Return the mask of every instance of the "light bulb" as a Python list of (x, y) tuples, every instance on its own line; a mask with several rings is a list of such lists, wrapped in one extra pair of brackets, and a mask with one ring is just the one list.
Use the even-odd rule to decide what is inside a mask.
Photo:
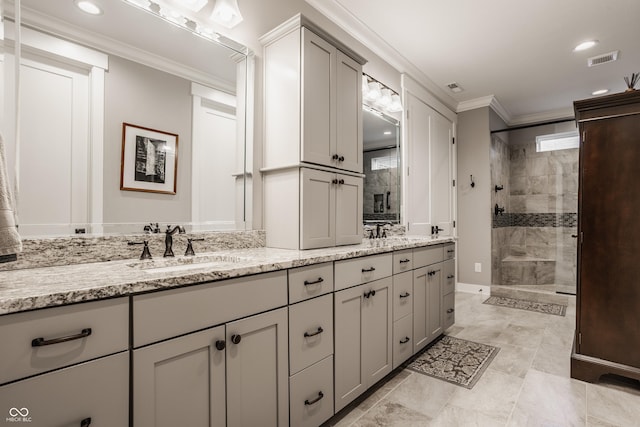
[(402, 103), (399, 94), (395, 94), (391, 96), (391, 102), (389, 106), (387, 107), (387, 111), (392, 112), (399, 112), (403, 110)]
[(381, 92), (381, 95), (377, 101), (376, 100), (376, 105), (380, 106), (380, 107), (384, 108), (388, 107), (391, 103), (392, 102), (391, 95), (391, 90), (387, 88), (383, 88)]
[(368, 85), (368, 91), (366, 99), (370, 101), (375, 101), (381, 97), (381, 88), (380, 83), (373, 81), (375, 82), (370, 82)]

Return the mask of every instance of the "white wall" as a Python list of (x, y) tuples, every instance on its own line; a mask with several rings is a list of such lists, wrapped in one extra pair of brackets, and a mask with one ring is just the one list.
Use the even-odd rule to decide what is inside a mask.
[[(457, 193), (458, 201), (458, 282), (480, 285), (491, 285), (491, 229), (492, 213), (490, 204), (491, 198), (490, 157), (490, 111), (489, 106), (464, 112), (458, 114), (457, 133), (457, 181), (458, 189)], [(481, 263), (481, 272), (475, 272), (475, 263)], [(470, 175), (473, 175), (475, 186), (471, 187)]]

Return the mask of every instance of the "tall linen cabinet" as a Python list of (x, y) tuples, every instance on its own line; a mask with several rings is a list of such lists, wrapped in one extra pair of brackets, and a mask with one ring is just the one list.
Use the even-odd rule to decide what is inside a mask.
[(578, 268), (576, 338), (571, 360), (571, 377), (587, 381), (597, 381), (602, 374), (614, 374), (640, 379), (640, 281), (638, 273), (638, 256), (640, 252), (640, 186), (637, 181), (640, 162), (640, 91), (630, 91), (624, 93), (574, 102), (581, 141), (580, 147), (578, 229)]
[(264, 49), (264, 148), (263, 152), (264, 218), (267, 246), (294, 249), (307, 249), (359, 243), (362, 238), (363, 168), (362, 135), (362, 66), (366, 61), (338, 40), (301, 15), (297, 15), (261, 38)]

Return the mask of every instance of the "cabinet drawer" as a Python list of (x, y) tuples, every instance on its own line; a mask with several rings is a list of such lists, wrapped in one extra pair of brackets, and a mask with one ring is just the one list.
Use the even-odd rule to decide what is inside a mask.
[(333, 274), (333, 263), (330, 262), (322, 264), (295, 268), (288, 271), (289, 293), (289, 303), (291, 304), (328, 293), (333, 291), (334, 287)]
[(450, 293), (455, 291), (455, 285), (456, 281), (455, 276), (455, 261), (452, 259), (444, 262), (443, 265), (443, 274), (442, 278), (443, 282), (443, 295), (446, 295)]
[(451, 243), (452, 244), (448, 244), (444, 245), (444, 251), (443, 256), (444, 254), (444, 260), (453, 259), (455, 258), (455, 244)]
[[(0, 387), (0, 410), (2, 418), (14, 416), (15, 411), (10, 412), (12, 408), (19, 408), (32, 421), (27, 425), (44, 426), (81, 426), (82, 421), (91, 418), (90, 427), (128, 426), (129, 404), (129, 383), (128, 352), (117, 354), (20, 381)], [(23, 425), (22, 417), (17, 415), (21, 420), (14, 425)], [(7, 421), (7, 425), (14, 424)]]
[(293, 305), (289, 307), (289, 341), (290, 363), (290, 374), (292, 375), (333, 353), (333, 298), (331, 294), (325, 296)]
[(397, 251), (393, 253), (393, 274), (408, 271), (413, 269), (413, 250), (409, 249), (407, 250)]
[(397, 320), (411, 313), (413, 304), (413, 274), (410, 270), (393, 276), (393, 295), (394, 301), (393, 310), (394, 320)]
[(136, 347), (219, 324), (279, 307), (287, 305), (287, 279), (286, 270), (192, 286), (183, 288), (135, 296), (133, 300), (133, 340)]
[(419, 268), (442, 261), (444, 254), (443, 245), (437, 245), (435, 246), (431, 246), (420, 248), (415, 248), (413, 251), (413, 266), (415, 269)]
[(413, 336), (412, 334), (413, 320), (411, 315), (408, 315), (394, 322), (393, 333), (393, 368), (396, 368), (410, 357), (413, 355)]
[[(128, 349), (129, 323), (128, 302), (126, 298), (113, 299), (45, 309), (29, 312), (0, 316), (0, 356), (0, 384), (121, 351)], [(56, 342), (59, 338), (69, 338), (69, 340)], [(33, 341), (42, 338), (40, 345)]]
[(321, 361), (296, 374), (290, 378), (290, 425), (298, 427), (315, 427), (320, 425), (334, 415), (333, 378), (333, 356), (329, 356)]
[(392, 266), (393, 258), (392, 253), (383, 254), (363, 257), (346, 260), (335, 261), (335, 290), (339, 290), (360, 284), (380, 279), (392, 275)]
[(447, 329), (455, 323), (455, 293), (449, 293), (443, 297), (443, 330)]

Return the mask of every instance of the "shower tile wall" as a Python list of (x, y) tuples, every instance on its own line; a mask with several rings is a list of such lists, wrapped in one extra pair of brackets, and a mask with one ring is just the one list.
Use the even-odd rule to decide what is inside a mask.
[[(500, 207), (504, 207), (506, 214), (496, 217), (494, 215), (492, 233), (492, 284), (501, 284), (501, 269), (502, 260), (509, 255), (509, 222), (510, 166), (509, 159), (510, 155), (508, 143), (497, 135), (493, 135), (491, 142), (491, 204), (492, 208), (496, 203)], [(502, 190), (495, 191), (495, 185), (504, 187)]]
[[(496, 172), (507, 165), (509, 171), (504, 195), (508, 199), (503, 202), (499, 191), (492, 206), (497, 202), (501, 206), (505, 206), (507, 214), (502, 218), (494, 218), (492, 241), (492, 283), (501, 285), (554, 286), (576, 286), (576, 239), (571, 237), (577, 233), (578, 149), (570, 149), (537, 153), (535, 143), (535, 135), (567, 131), (572, 124), (568, 124), (564, 128), (558, 129), (550, 126), (546, 129), (534, 128), (509, 132), (507, 143), (494, 136), (492, 143), (492, 180), (505, 179)], [(501, 144), (507, 145), (508, 158), (498, 155)]]

